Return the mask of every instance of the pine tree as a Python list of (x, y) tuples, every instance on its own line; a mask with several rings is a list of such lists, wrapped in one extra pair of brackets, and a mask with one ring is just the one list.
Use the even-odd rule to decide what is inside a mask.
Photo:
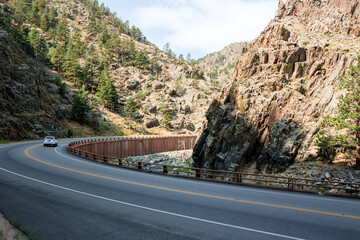
[(126, 105), (124, 109), (127, 116), (129, 117), (133, 116), (134, 113), (138, 111), (139, 107), (139, 104), (134, 98), (130, 97), (126, 100)]
[(40, 21), (39, 23), (40, 18), (38, 14), (39, 13), (38, 10), (37, 1), (33, 1), (31, 5), (31, 9), (29, 13), (30, 16), (29, 17), (30, 22), (36, 26), (39, 26)]
[(96, 94), (102, 104), (113, 111), (118, 107), (118, 97), (115, 85), (114, 85), (109, 76), (108, 70), (104, 70), (106, 71), (103, 71), (101, 76), (97, 94)]
[(5, 18), (4, 9), (2, 8), (0, 8), (0, 24), (6, 31), (10, 31), (10, 19), (6, 17)]
[(135, 62), (136, 56), (137, 51), (136, 50), (134, 41), (125, 40), (121, 42), (121, 48), (120, 53), (121, 51), (120, 58), (121, 64), (124, 66), (135, 66)]
[(192, 61), (191, 55), (192, 54), (188, 53), (186, 59), (189, 63), (190, 62)]
[(88, 97), (88, 92), (82, 88), (82, 89), (76, 92), (72, 101), (72, 109), (71, 114), (72, 120), (76, 121), (82, 124), (86, 122), (88, 119), (88, 114), (90, 113), (91, 109), (90, 105), (90, 101)]
[(17, 33), (15, 37), (16, 41), (20, 43), (21, 47), (25, 52), (25, 53), (29, 55), (33, 55), (34, 54), (34, 50), (31, 46), (30, 44), (29, 35), (30, 31), (27, 26), (23, 25), (22, 25), (19, 30), (18, 35)]
[(36, 30), (34, 29), (32, 29), (29, 34), (29, 38), (30, 44), (33, 48), (35, 52), (35, 57), (41, 60), (45, 60), (47, 53), (47, 46), (44, 37), (40, 36)]
[(163, 48), (163, 50), (169, 57), (176, 58), (176, 53), (171, 50), (170, 45), (169, 43), (166, 43)]
[(68, 40), (67, 23), (67, 18), (65, 14), (63, 14), (61, 19), (56, 26), (56, 32), (57, 40), (61, 42), (66, 42)]
[(42, 14), (40, 20), (40, 25), (41, 29), (45, 30), (46, 32), (49, 28), (49, 25), (47, 16), (44, 14)]
[[(334, 127), (339, 130), (342, 129), (347, 129), (347, 134), (339, 134), (331, 138), (332, 141), (336, 140), (336, 144), (332, 142), (333, 146), (326, 143), (323, 139), (327, 140), (329, 138), (320, 131), (321, 134), (318, 134), (316, 146), (320, 147), (320, 151), (326, 148), (336, 148), (341, 147), (350, 150), (355, 151), (356, 161), (356, 169), (360, 170), (360, 55), (358, 57), (356, 66), (352, 64), (348, 73), (340, 77), (340, 83), (339, 87), (345, 91), (345, 94), (341, 95), (339, 99), (338, 110), (337, 114), (333, 117), (329, 117), (324, 120), (323, 125), (326, 126)], [(319, 145), (324, 144), (326, 145)]]
[(145, 52), (141, 51), (138, 51), (136, 55), (135, 66), (135, 67), (143, 69), (148, 69), (149, 67), (150, 62)]
[(77, 81), (78, 78), (81, 74), (81, 67), (79, 61), (76, 59), (72, 59), (71, 57), (66, 59), (63, 65), (63, 67), (65, 72), (65, 76), (73, 81), (75, 85), (76, 85), (80, 84)]
[(61, 72), (62, 66), (65, 60), (66, 53), (65, 44), (58, 44), (54, 51), (53, 55), (52, 55), (50, 60), (54, 67), (56, 67), (58, 72)]
[(96, 33), (98, 29), (97, 23), (95, 18), (92, 16), (90, 16), (90, 18), (87, 28), (88, 32), (88, 36), (89, 38), (92, 33)]
[(49, 10), (48, 17), (48, 21), (49, 27), (54, 28), (56, 27), (57, 22), (56, 18), (57, 16), (57, 12), (54, 7), (55, 6), (51, 6)]
[(11, 1), (10, 3), (14, 10), (14, 15), (17, 21), (21, 23), (27, 21), (25, 20), (29, 20), (31, 11), (32, 1), (33, 0), (22, 0), (20, 1)]

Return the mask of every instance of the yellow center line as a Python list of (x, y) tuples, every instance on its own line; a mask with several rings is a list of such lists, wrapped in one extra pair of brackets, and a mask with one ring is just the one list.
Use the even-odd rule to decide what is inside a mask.
[(25, 155), (29, 158), (37, 162), (51, 166), (61, 169), (81, 174), (95, 177), (124, 183), (150, 188), (163, 190), (173, 192), (181, 193), (191, 195), (199, 196), (208, 198), (225, 200), (230, 201), (236, 202), (245, 203), (256, 205), (265, 206), (277, 208), (286, 209), (304, 212), (314, 213), (326, 215), (335, 216), (354, 219), (360, 220), (360, 216), (356, 216), (337, 213), (322, 211), (308, 209), (292, 207), (274, 204), (271, 204), (259, 202), (243, 200), (232, 198), (218, 196), (198, 193), (180, 190), (169, 188), (162, 187), (146, 184), (123, 180), (119, 179), (90, 173), (68, 168), (50, 163), (40, 160), (34, 157), (29, 154), (29, 150), (40, 146), (41, 145), (36, 145), (28, 148), (24, 150)]

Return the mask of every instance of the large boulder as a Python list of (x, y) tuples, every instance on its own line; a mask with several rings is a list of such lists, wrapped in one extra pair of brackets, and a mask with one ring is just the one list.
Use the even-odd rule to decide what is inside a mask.
[(159, 123), (158, 119), (154, 118), (155, 119), (151, 119), (145, 120), (145, 121), (144, 123), (147, 128), (151, 128), (156, 127), (160, 125), (160, 121)]
[(125, 85), (127, 89), (132, 90), (136, 89), (139, 85), (140, 84), (138, 80), (134, 79), (130, 79), (126, 81)]

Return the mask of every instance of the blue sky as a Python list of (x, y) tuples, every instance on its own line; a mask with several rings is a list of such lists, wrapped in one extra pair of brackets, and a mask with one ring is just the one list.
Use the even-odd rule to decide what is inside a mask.
[(185, 57), (189, 52), (193, 58), (197, 59), (202, 57), (209, 53), (220, 50), (225, 46), (234, 42), (249, 41), (256, 38), (274, 16), (279, 0), (168, 0), (99, 0), (99, 2), (105, 4), (123, 20), (129, 20), (130, 24), (139, 27), (148, 40), (157, 45), (161, 50), (166, 43), (170, 43), (170, 48), (177, 54), (183, 54)]

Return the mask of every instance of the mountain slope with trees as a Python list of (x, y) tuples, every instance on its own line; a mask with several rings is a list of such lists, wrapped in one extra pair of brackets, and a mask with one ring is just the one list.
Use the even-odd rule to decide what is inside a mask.
[[(177, 133), (194, 132), (202, 126), (204, 113), (212, 97), (220, 90), (208, 81), (200, 67), (183, 59), (182, 54), (178, 58), (168, 45), (163, 51), (147, 41), (139, 28), (130, 25), (128, 21), (122, 21), (103, 4), (99, 5), (98, 0), (73, 0), (69, 1), (55, 0), (14, 0), (1, 2), (0, 14), (1, 26), (17, 52), (16, 58), (25, 58), (37, 65), (37, 69), (43, 73), (36, 74), (33, 79), (44, 79), (40, 82), (33, 81), (27, 84), (45, 86), (43, 92), (48, 95), (50, 106), (41, 114), (45, 117), (38, 117), (34, 119), (50, 119), (53, 125), (63, 119), (63, 124), (51, 128), (67, 132), (66, 122), (72, 120), (85, 123), (95, 129), (104, 124), (103, 120), (114, 122), (118, 130), (130, 133), (157, 133), (158, 127)], [(42, 128), (46, 127), (47, 120), (35, 121), (27, 127), (20, 125), (18, 133), (12, 137), (2, 134), (0, 138), (31, 138), (43, 135)], [(79, 89), (87, 94), (88, 108), (81, 108), (85, 119), (81, 120), (71, 111), (72, 105), (80, 103), (73, 100), (73, 95), (69, 89)], [(65, 117), (60, 118), (51, 110), (59, 106), (61, 102)], [(19, 67), (18, 62), (7, 61), (2, 64), (15, 68)], [(19, 80), (10, 77), (6, 86), (12, 87)], [(26, 129), (35, 129), (35, 124), (41, 131), (32, 130), (27, 134), (19, 134)], [(2, 97), (11, 100), (12, 96), (4, 89)], [(31, 74), (32, 69), (23, 69), (24, 74)], [(7, 125), (13, 113), (4, 118)], [(11, 126), (3, 126), (5, 133)], [(4, 112), (8, 111), (9, 106), (3, 106)], [(17, 123), (22, 124), (22, 119), (17, 118)], [(29, 110), (26, 114), (30, 115), (35, 111)], [(134, 109), (131, 114), (125, 109)], [(138, 107), (127, 106), (135, 103)], [(47, 106), (42, 103), (38, 105)]]

